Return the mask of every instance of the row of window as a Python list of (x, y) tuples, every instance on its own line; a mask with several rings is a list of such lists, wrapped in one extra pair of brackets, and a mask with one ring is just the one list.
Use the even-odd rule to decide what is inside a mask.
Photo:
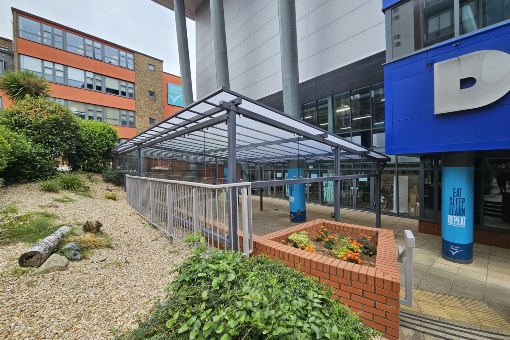
[(40, 43), (80, 55), (92, 58), (110, 64), (133, 70), (134, 68), (134, 59), (133, 54), (125, 52), (109, 46), (57, 28), (23, 17), (19, 16), (19, 36), (25, 39)]
[(84, 120), (102, 121), (109, 123), (107, 124), (124, 126), (135, 127), (135, 112), (127, 110), (120, 109), (96, 105), (61, 99), (55, 99), (55, 101), (60, 103), (69, 107), (71, 111)]
[(126, 81), (101, 75), (75, 68), (27, 56), (19, 55), (20, 69), (31, 71), (43, 77), (49, 81), (61, 84), (69, 85), (74, 87), (83, 88), (110, 94), (123, 96), (129, 98), (134, 98), (134, 84)]
[[(488, 26), (510, 19), (510, 1), (506, 0), (410, 0), (392, 8), (390, 13), (391, 27), (391, 38), (388, 42), (388, 50), (392, 51), (392, 58), (402, 57), (415, 51), (464, 34), (474, 32)], [(459, 10), (457, 15), (454, 10), (457, 5)]]
[[(342, 137), (347, 138), (355, 136), (361, 136), (361, 139), (376, 133), (384, 132), (385, 122), (384, 83), (383, 82), (367, 86), (342, 93), (305, 104), (302, 107), (302, 119), (307, 122), (330, 132), (335, 133)], [(361, 144), (365, 146), (372, 147), (372, 142), (362, 142)]]

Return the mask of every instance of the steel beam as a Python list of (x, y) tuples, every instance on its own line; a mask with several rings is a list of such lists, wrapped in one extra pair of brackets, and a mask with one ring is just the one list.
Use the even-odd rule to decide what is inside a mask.
[[(237, 183), (237, 173), (236, 150), (236, 113), (233, 111), (229, 111), (227, 123), (228, 125), (228, 145), (229, 149), (228, 156), (228, 183)], [(231, 244), (232, 250), (237, 251), (238, 249), (238, 236), (237, 232), (238, 228), (238, 189), (234, 186), (229, 189), (229, 236), (231, 240)]]
[[(341, 197), (341, 182), (338, 178), (334, 182), (334, 208), (335, 220), (336, 222), (340, 222), (340, 203)], [(338, 146), (335, 150), (335, 162), (334, 166), (335, 176), (339, 176), (341, 175), (340, 158), (340, 154), (341, 150)]]
[(212, 25), (215, 57), (217, 87), (230, 88), (229, 75), (228, 63), (227, 46), (225, 30), (225, 24), (224, 13), (223, 0), (210, 0), (211, 21)]
[(187, 32), (185, 13), (184, 0), (174, 0), (174, 8), (176, 28), (178, 46), (180, 70), (182, 83), (184, 106), (190, 105), (193, 101), (192, 82), (190, 64), (188, 41)]

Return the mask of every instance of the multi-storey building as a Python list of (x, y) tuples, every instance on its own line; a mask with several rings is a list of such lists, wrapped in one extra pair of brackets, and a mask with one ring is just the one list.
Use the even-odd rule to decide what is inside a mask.
[[(179, 95), (181, 81), (180, 77), (163, 72), (164, 61), (74, 29), (13, 8), (13, 40), (0, 39), (0, 73), (4, 69), (29, 70), (43, 77), (51, 83), (51, 95), (56, 100), (70, 107), (72, 111), (83, 119), (109, 122), (119, 131), (121, 139), (129, 139), (145, 129), (178, 111), (182, 105)], [(0, 92), (0, 98), (4, 107), (10, 104)]]

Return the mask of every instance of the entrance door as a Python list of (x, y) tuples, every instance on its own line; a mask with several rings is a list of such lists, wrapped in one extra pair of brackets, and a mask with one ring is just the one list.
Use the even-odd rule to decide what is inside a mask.
[(356, 194), (355, 181), (356, 180), (345, 180), (341, 181), (341, 192), (340, 196), (341, 200), (341, 205), (343, 206), (354, 207), (355, 198), (354, 200), (354, 198)]

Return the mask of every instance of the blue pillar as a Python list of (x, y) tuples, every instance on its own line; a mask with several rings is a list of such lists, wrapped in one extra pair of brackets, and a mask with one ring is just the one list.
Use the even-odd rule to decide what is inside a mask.
[(442, 255), (444, 259), (457, 263), (473, 263), (473, 257), (474, 208), (474, 155), (470, 153), (456, 153), (443, 155), (442, 178)]
[[(294, 184), (289, 186), (289, 194), (290, 216), (290, 222), (302, 222), (306, 221), (306, 205), (305, 184)], [(288, 171), (288, 179), (298, 179), (303, 177), (304, 173), (304, 169), (295, 167), (291, 168), (292, 165), (296, 166), (297, 164), (290, 163)]]

